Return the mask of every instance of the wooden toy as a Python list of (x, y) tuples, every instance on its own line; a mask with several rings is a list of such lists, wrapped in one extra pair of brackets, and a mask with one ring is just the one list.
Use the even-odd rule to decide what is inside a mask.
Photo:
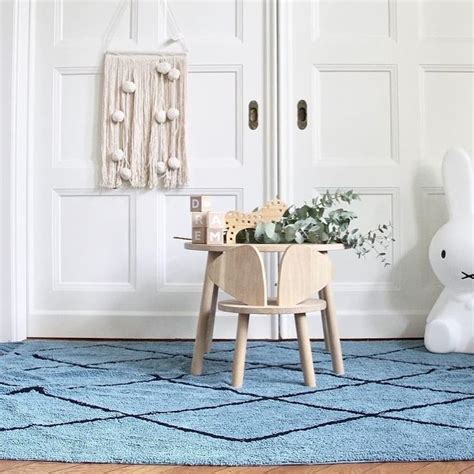
[(207, 223), (208, 227), (215, 228), (225, 228), (226, 224), (226, 213), (224, 212), (209, 211), (207, 214), (208, 218), (207, 219)]
[(210, 227), (208, 228), (207, 229), (206, 236), (207, 244), (223, 244), (224, 242), (224, 229), (222, 228), (214, 228)]
[(190, 197), (190, 210), (193, 212), (205, 212), (210, 210), (211, 208), (211, 200), (209, 196), (202, 196), (196, 195)]
[(288, 207), (285, 203), (278, 199), (275, 199), (268, 202), (261, 208), (256, 211), (249, 213), (231, 211), (226, 214), (226, 226), (227, 230), (226, 239), (226, 244), (235, 244), (237, 235), (241, 230), (248, 229), (255, 229), (257, 224), (261, 222), (270, 222), (279, 220), (284, 214)]
[(192, 227), (207, 227), (208, 223), (208, 213), (206, 212), (193, 212), (191, 213), (192, 219)]
[(194, 243), (205, 244), (206, 242), (206, 237), (207, 233), (206, 231), (206, 227), (196, 227), (192, 228), (192, 242)]

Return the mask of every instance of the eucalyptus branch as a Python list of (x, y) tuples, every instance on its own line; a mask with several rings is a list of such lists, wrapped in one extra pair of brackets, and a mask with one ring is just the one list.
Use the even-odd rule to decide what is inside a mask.
[(312, 199), (311, 203), (305, 203), (302, 207), (290, 206), (281, 219), (277, 222), (259, 223), (255, 230), (251, 229), (246, 230), (238, 236), (238, 242), (257, 243), (302, 243), (306, 242), (323, 244), (342, 243), (348, 248), (353, 249), (359, 258), (364, 257), (372, 251), (385, 267), (390, 265), (387, 259), (387, 253), (393, 239), (393, 227), (391, 223), (380, 225), (364, 234), (356, 228), (351, 228), (352, 223), (357, 217), (356, 213), (338, 206), (350, 205), (354, 200), (360, 200), (360, 195), (351, 190), (345, 191), (338, 190), (333, 193), (328, 191)]

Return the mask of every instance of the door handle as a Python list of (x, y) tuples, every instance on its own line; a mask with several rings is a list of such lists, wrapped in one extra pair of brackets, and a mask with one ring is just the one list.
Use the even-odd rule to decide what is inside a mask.
[(249, 102), (248, 109), (248, 124), (250, 129), (253, 130), (257, 129), (258, 125), (258, 118), (259, 113), (258, 108), (258, 103), (254, 100), (253, 100)]
[(297, 125), (300, 130), (304, 130), (307, 126), (307, 104), (305, 100), (299, 100), (297, 104)]

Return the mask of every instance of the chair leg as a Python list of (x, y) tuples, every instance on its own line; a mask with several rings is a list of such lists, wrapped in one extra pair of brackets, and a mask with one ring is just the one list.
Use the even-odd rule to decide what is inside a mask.
[(311, 349), (311, 345), (309, 335), (306, 314), (304, 313), (295, 314), (295, 320), (301, 364), (303, 372), (305, 384), (311, 387), (315, 387), (316, 385), (313, 361)]
[(334, 299), (331, 287), (328, 284), (323, 290), (323, 298), (327, 304), (326, 313), (327, 325), (329, 340), (329, 344), (332, 360), (333, 369), (335, 373), (340, 375), (344, 374), (344, 367), (339, 332), (337, 323)]
[(233, 364), (232, 385), (236, 388), (240, 388), (243, 384), (245, 364), (249, 318), (250, 314), (239, 314), (238, 318), (238, 322), (236, 342)]

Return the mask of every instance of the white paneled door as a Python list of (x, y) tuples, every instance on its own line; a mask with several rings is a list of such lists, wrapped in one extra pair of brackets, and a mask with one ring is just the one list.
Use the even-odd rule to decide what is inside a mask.
[[(211, 194), (216, 210), (251, 209), (276, 193), (268, 163), (277, 161), (270, 141), (271, 121), (268, 107), (272, 81), (272, 29), (267, 27), (274, 13), (272, 3), (247, 0), (173, 0), (168, 3), (189, 47), (188, 146), (191, 180), (189, 188), (171, 192), (124, 189), (109, 191), (98, 188), (99, 111), (102, 61), (105, 50), (148, 52), (160, 51), (167, 44), (169, 28), (165, 0), (128, 0), (121, 18), (117, 16), (121, 0), (47, 0), (31, 3), (31, 42), (34, 65), (31, 72), (32, 95), (30, 99), (33, 129), (30, 159), (31, 173), (28, 336), (66, 337), (191, 338), (194, 334), (205, 260), (204, 255), (184, 251), (182, 241), (173, 240), (173, 236), (190, 236), (189, 194)], [(252, 330), (253, 337), (270, 338), (277, 335), (276, 319), (254, 318)], [(217, 317), (217, 337), (233, 337), (235, 329), (233, 317)], [(256, 131), (248, 127), (248, 103), (253, 100), (259, 103), (260, 123)]]
[[(442, 156), (449, 146), (460, 146), (473, 153), (473, 72), (473, 2), (469, 0), (360, 0), (302, 0), (281, 2), (279, 15), (280, 45), (289, 45), (280, 49), (280, 131), (281, 153), (280, 186), (282, 197), (292, 202), (308, 201), (321, 190), (342, 188), (355, 189), (363, 199), (353, 209), (360, 213), (359, 228), (368, 230), (391, 220), (395, 229), (395, 240), (388, 254), (393, 266), (387, 269), (373, 258), (359, 260), (348, 251), (335, 256), (336, 272), (335, 290), (342, 337), (422, 336), (426, 315), (441, 289), (429, 267), (427, 252), (431, 237), (446, 218), (440, 170)], [(301, 130), (297, 124), (297, 104), (301, 99), (307, 102), (307, 126)], [(294, 337), (292, 325), (283, 317), (281, 331), (283, 337)], [(313, 324), (313, 336), (321, 336), (321, 324)]]

